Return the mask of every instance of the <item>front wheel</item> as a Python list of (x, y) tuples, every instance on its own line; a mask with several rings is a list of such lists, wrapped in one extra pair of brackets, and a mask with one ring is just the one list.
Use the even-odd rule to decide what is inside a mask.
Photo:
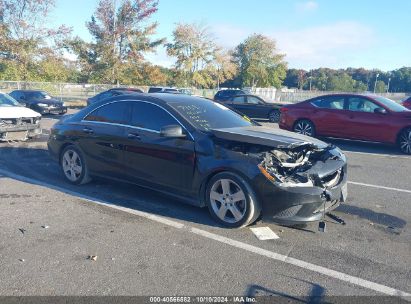
[(401, 151), (406, 154), (411, 154), (411, 128), (408, 128), (401, 132), (401, 133), (399, 137), (398, 144)]
[(258, 217), (260, 215), (261, 209), (254, 192), (248, 183), (242, 178), (234, 173), (224, 172), (216, 175), (209, 181), (206, 192), (207, 203), (210, 213), (215, 220), (224, 226), (231, 228), (237, 228), (246, 226), (254, 222)]
[(91, 179), (89, 178), (87, 166), (84, 159), (83, 155), (79, 149), (74, 146), (70, 145), (63, 150), (61, 154), (60, 161), (61, 168), (65, 177), (70, 183), (78, 185), (88, 183)]
[(294, 124), (293, 131), (300, 134), (313, 137), (315, 136), (315, 128), (314, 124), (311, 121), (304, 119), (300, 120), (299, 120)]

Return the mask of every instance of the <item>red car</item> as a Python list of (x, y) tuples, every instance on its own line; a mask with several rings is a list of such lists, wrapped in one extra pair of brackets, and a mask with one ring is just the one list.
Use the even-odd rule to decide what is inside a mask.
[(407, 108), (410, 109), (411, 109), (411, 96), (409, 96), (409, 97), (402, 101), (402, 105)]
[(369, 141), (386, 143), (398, 145), (402, 152), (407, 154), (411, 154), (411, 111), (399, 104), (389, 99), (379, 96), (372, 96), (356, 94), (335, 94), (320, 96), (297, 104), (287, 105), (281, 108), (280, 128), (291, 131), (310, 136), (324, 136)]

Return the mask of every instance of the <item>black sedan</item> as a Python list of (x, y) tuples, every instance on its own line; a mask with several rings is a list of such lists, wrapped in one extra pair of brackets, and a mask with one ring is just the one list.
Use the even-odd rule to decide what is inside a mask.
[(42, 114), (64, 114), (67, 112), (67, 108), (62, 101), (55, 98), (51, 97), (51, 95), (44, 91), (38, 90), (15, 90), (8, 94), (18, 101), (18, 102), (35, 111)]
[(211, 215), (220, 223), (229, 227), (241, 227), (254, 222), (261, 214), (283, 224), (296, 224), (320, 219), (323, 213), (333, 209), (346, 199), (347, 166), (345, 157), (339, 149), (316, 139), (278, 129), (266, 128), (246, 119), (222, 105), (205, 99), (183, 95), (165, 94), (135, 94), (115, 97), (93, 104), (74, 115), (67, 116), (52, 128), (48, 144), (49, 152), (59, 163), (66, 180), (74, 184), (88, 183), (93, 177), (104, 177), (136, 184), (163, 192), (196, 206), (208, 206)]
[(268, 103), (258, 96), (246, 94), (239, 95), (233, 96), (224, 101), (219, 102), (249, 117), (259, 119), (267, 119), (271, 122), (278, 123), (280, 118), (280, 111), (281, 105), (273, 103)]
[(143, 93), (144, 92), (140, 89), (136, 88), (114, 88), (107, 90), (87, 99), (87, 105), (98, 102), (111, 97), (127, 94), (139, 93)]

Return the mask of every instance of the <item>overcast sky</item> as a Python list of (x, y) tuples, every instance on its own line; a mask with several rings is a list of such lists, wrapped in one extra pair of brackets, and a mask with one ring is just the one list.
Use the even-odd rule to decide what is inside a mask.
[[(253, 0), (159, 0), (159, 10), (151, 19), (159, 23), (157, 36), (171, 40), (175, 23), (198, 22), (208, 25), (217, 43), (228, 48), (234, 47), (252, 33), (262, 33), (275, 39), (281, 52), (285, 53), (290, 67), (308, 69), (321, 67), (340, 68), (352, 67), (377, 68), (385, 71), (411, 65), (411, 33), (410, 28), (411, 0), (393, 0), (389, 1), (365, 0)], [(97, 4), (98, 0), (57, 0), (56, 7), (52, 14), (51, 22), (56, 25), (63, 23), (73, 28), (73, 33), (87, 40), (91, 40), (84, 23), (89, 20)], [(155, 54), (149, 55), (147, 59), (156, 64), (168, 66), (173, 65), (173, 59), (167, 56), (162, 46)]]

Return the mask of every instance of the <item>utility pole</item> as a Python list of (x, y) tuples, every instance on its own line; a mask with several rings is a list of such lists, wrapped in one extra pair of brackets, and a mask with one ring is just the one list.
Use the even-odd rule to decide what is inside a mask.
[(390, 85), (391, 77), (389, 77), (388, 80), (387, 93), (389, 93), (389, 89)]
[(379, 76), (379, 72), (378, 74), (377, 72), (374, 86), (374, 94), (376, 92), (376, 88), (377, 82)]

